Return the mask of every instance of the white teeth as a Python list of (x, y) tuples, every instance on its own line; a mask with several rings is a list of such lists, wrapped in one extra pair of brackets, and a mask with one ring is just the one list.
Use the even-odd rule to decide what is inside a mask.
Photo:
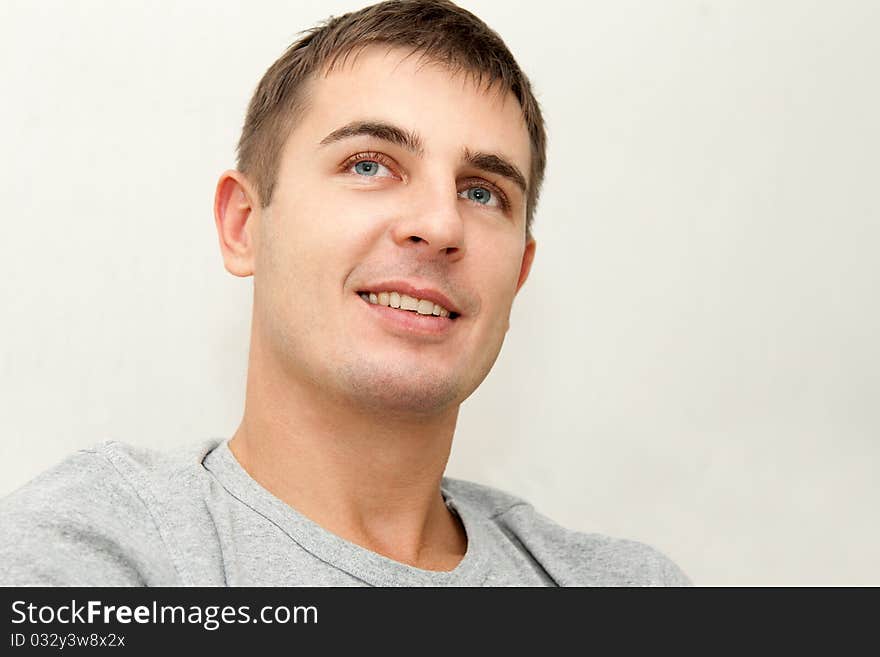
[(390, 292), (365, 292), (359, 293), (359, 296), (369, 303), (397, 308), (402, 310), (413, 311), (421, 315), (429, 316), (432, 315), (446, 318), (450, 317), (450, 311), (440, 305), (425, 299), (418, 299), (411, 296), (394, 291)]

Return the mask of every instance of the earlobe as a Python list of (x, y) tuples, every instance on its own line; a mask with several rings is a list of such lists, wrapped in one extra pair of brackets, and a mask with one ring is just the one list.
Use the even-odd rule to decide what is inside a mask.
[(517, 294), (527, 279), (534, 259), (536, 247), (536, 243), (534, 239), (530, 239), (526, 245), (523, 255), (519, 277), (516, 288), (516, 292)]
[(242, 173), (234, 170), (228, 170), (221, 175), (216, 188), (214, 204), (214, 213), (216, 226), (225, 268), (234, 275), (244, 277), (252, 275), (254, 268), (254, 244), (253, 240), (255, 211), (258, 206), (254, 199), (249, 182)]

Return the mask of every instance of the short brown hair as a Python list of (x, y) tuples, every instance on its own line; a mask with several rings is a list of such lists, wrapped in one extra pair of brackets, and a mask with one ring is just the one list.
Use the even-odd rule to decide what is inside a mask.
[(448, 0), (389, 0), (337, 17), (331, 17), (322, 24), (305, 31), (265, 73), (251, 99), (238, 146), (238, 169), (251, 179), (264, 208), (271, 203), (282, 150), (293, 126), (307, 107), (303, 92), (304, 83), (321, 70), (331, 70), (339, 57), (375, 43), (407, 47), (422, 54), (421, 58), (445, 64), (453, 73), (463, 71), (475, 76), (478, 86), (487, 78), (487, 88), (498, 82), (500, 91), (511, 91), (520, 103), (531, 141), (531, 162), (526, 205), (526, 232), (529, 237), (546, 163), (546, 137), (543, 118), (529, 81), (498, 34), (476, 16)]

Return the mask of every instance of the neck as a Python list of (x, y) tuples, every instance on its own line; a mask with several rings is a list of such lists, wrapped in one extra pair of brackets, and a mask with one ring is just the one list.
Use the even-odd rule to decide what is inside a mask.
[(440, 482), (448, 460), (459, 407), (432, 415), (383, 414), (382, 410), (358, 408), (301, 381), (295, 381), (271, 365), (271, 360), (258, 361), (252, 348), (244, 416), (229, 445), (241, 465), (262, 487), (333, 534), (398, 561), (430, 570), (450, 570), (459, 562), (467, 544), (462, 526), (447, 509), (440, 493)]

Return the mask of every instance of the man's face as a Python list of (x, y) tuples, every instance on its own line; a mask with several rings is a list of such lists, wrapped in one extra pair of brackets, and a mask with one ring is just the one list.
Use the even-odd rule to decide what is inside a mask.
[[(530, 141), (516, 98), (478, 89), (471, 79), (431, 64), (417, 66), (418, 55), (406, 58), (406, 50), (371, 47), (310, 86), (308, 108), (285, 144), (271, 205), (260, 213), (255, 265), (255, 327), (264, 349), (288, 377), (366, 410), (432, 415), (459, 405), (482, 382), (498, 356), (508, 325), (512, 302), (529, 269), (535, 245), (525, 240), (525, 193), (487, 160), (466, 162), (465, 153), (497, 154), (526, 177), (530, 164)], [(418, 137), (422, 153), (378, 134), (377, 124), (395, 126)], [(405, 295), (422, 303), (417, 311), (392, 308)]]

